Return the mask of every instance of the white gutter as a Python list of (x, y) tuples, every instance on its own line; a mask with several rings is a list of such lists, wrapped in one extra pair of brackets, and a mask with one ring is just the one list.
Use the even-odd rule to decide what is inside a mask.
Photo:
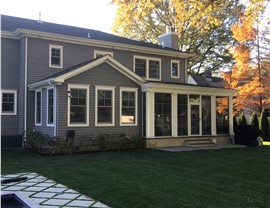
[[(24, 69), (25, 69), (24, 79), (25, 77), (24, 82), (24, 137), (26, 136), (27, 124), (27, 78), (28, 64), (27, 60), (28, 56), (28, 38), (29, 37), (25, 36), (25, 65)], [(24, 146), (24, 143), (21, 145)]]

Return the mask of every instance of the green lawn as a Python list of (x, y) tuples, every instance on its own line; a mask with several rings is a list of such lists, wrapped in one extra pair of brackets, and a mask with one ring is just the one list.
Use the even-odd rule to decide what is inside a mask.
[(181, 208), (187, 207), (194, 208), (198, 207), (213, 208), (234, 208), (238, 207), (245, 208), (263, 208), (270, 207), (270, 147), (250, 147), (244, 148), (186, 152), (173, 153), (154, 150), (136, 150), (116, 152), (107, 152), (76, 155), (60, 156), (44, 156), (21, 150), (2, 150), (2, 174), (25, 172), (36, 172), (89, 196), (114, 208), (118, 207), (129, 208)]

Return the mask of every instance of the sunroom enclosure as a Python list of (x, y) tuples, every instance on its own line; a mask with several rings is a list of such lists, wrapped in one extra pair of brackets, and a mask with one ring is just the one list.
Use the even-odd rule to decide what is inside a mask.
[(210, 136), (229, 135), (233, 135), (233, 110), (232, 105), (233, 91), (226, 89), (181, 85), (173, 85), (166, 87), (156, 83), (149, 83), (143, 87), (145, 107), (145, 129), (144, 134), (145, 138), (153, 139), (154, 138), (161, 138), (201, 137)]

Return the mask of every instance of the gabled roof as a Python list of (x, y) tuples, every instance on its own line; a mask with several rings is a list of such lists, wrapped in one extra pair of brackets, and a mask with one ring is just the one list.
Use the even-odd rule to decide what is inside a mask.
[(93, 68), (101, 64), (106, 63), (112, 66), (113, 68), (121, 73), (133, 81), (140, 85), (147, 82), (147, 81), (132, 71), (115, 59), (109, 55), (105, 55), (105, 56), (90, 60), (76, 65), (61, 71), (53, 75), (34, 83), (29, 85), (30, 90), (34, 90), (41, 87), (49, 85), (58, 85), (64, 82), (68, 79), (80, 74)]
[(107, 33), (95, 30), (64, 25), (34, 20), (4, 15), (1, 15), (1, 30), (15, 33), (17, 30), (22, 29), (43, 32), (71, 36), (80, 38), (97, 40), (116, 43), (131, 45), (163, 50), (168, 51), (176, 52), (184, 54), (188, 57), (194, 55), (187, 53), (167, 47), (163, 47), (159, 45), (150, 43), (137, 41)]

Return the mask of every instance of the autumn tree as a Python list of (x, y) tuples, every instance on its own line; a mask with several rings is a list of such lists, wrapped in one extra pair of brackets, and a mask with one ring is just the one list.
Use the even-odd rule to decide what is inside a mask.
[(248, 110), (251, 112), (261, 112), (263, 108), (270, 104), (270, 70), (269, 66), (270, 49), (270, 45), (267, 38), (265, 37), (266, 29), (262, 32), (259, 25), (263, 13), (264, 13), (268, 0), (250, 0), (245, 12), (239, 14), (239, 20), (236, 24), (232, 26), (233, 37), (237, 40), (237, 45), (231, 46), (229, 51), (232, 53), (235, 63), (230, 73), (224, 73), (224, 77), (230, 87), (238, 90), (237, 96), (234, 100), (235, 109), (238, 111), (244, 110)]
[(239, 0), (203, 0), (205, 1), (192, 0), (111, 0), (113, 4), (117, 5), (117, 13), (114, 22), (113, 30), (116, 34), (136, 40), (158, 43), (158, 36), (164, 33), (166, 26), (170, 26), (173, 30), (177, 32), (179, 36), (179, 49), (183, 51), (196, 54), (197, 55), (190, 59), (188, 69), (197, 74), (207, 69), (214, 71), (226, 67), (231, 64), (232, 57), (227, 49), (227, 45), (232, 43), (233, 39), (230, 29), (231, 25), (236, 22), (237, 12), (240, 8)]

